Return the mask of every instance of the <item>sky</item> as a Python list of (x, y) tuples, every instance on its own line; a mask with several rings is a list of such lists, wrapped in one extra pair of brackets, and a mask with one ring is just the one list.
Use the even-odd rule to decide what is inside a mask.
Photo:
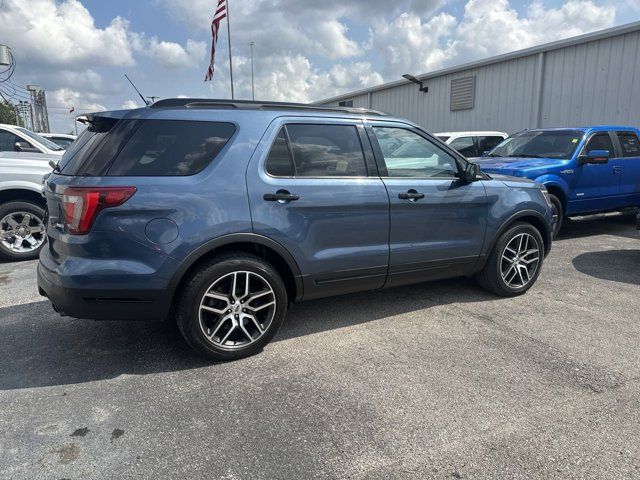
[[(235, 98), (251, 99), (250, 42), (255, 42), (254, 55), (255, 99), (308, 102), (398, 79), (405, 73), (419, 74), (568, 37), (640, 20), (640, 0), (229, 0)], [(230, 98), (229, 55), (226, 21), (220, 30), (215, 73), (212, 82), (204, 82), (211, 36), (210, 25), (217, 0), (0, 0), (0, 44), (9, 45), (17, 63), (11, 82), (18, 87), (2, 83), (4, 94), (14, 101), (21, 100), (26, 84), (36, 84), (46, 90), (52, 132), (70, 132), (73, 128), (72, 106), (77, 112), (142, 107), (142, 102), (123, 76), (127, 72), (145, 96)]]

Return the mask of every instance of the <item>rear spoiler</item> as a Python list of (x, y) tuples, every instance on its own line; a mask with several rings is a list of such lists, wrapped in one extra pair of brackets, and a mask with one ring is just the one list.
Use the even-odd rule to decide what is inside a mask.
[(103, 111), (84, 114), (80, 115), (76, 117), (76, 121), (80, 122), (84, 124), (91, 124), (102, 119), (114, 120), (116, 121), (121, 119), (131, 112), (131, 110), (113, 110), (111, 111)]

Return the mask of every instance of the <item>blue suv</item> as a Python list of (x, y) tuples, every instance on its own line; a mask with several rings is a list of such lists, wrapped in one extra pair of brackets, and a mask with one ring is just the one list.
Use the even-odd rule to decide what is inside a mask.
[(41, 294), (49, 298), (57, 311), (74, 317), (107, 320), (169, 319), (176, 321), (187, 342), (198, 351), (220, 360), (236, 359), (257, 352), (275, 335), (291, 302), (472, 274), (484, 288), (503, 296), (521, 295), (535, 283), (551, 244), (552, 209), (545, 188), (533, 181), (482, 174), (477, 166), (414, 124), (369, 110), (317, 107), (294, 104), (238, 102), (190, 99), (167, 99), (138, 110), (102, 112), (88, 115), (88, 128), (70, 148), (44, 184), (48, 213), (46, 224), (49, 243), (40, 254), (38, 281)]
[(529, 178), (545, 185), (549, 192), (554, 208), (554, 235), (559, 232), (564, 217), (611, 211), (640, 206), (640, 131), (632, 127), (616, 126), (600, 126), (587, 128), (565, 128), (528, 130), (512, 135), (496, 147), (484, 158), (477, 161), (483, 172)]

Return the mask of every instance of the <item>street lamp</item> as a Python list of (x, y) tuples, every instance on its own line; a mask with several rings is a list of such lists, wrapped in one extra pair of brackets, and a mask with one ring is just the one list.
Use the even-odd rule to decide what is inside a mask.
[(403, 74), (402, 77), (418, 85), (419, 85), (419, 91), (424, 93), (428, 92), (428, 86), (424, 86), (422, 81), (410, 74)]
[(254, 45), (255, 47), (255, 42), (252, 41), (249, 43), (251, 55), (251, 76), (252, 96), (252, 100), (255, 100), (254, 79), (254, 66), (253, 49)]

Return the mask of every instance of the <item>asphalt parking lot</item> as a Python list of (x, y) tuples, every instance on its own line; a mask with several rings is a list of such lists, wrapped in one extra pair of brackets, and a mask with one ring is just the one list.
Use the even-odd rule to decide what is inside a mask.
[(37, 293), (34, 262), (0, 265), (0, 478), (251, 478), (640, 478), (640, 239), (629, 216), (568, 223), (546, 262), (539, 281), (527, 295), (513, 299), (498, 299), (477, 288), (472, 280), (462, 279), (297, 304), (276, 339), (259, 355), (234, 363), (212, 364), (191, 353), (172, 326), (154, 323), (93, 322), (59, 317)]

